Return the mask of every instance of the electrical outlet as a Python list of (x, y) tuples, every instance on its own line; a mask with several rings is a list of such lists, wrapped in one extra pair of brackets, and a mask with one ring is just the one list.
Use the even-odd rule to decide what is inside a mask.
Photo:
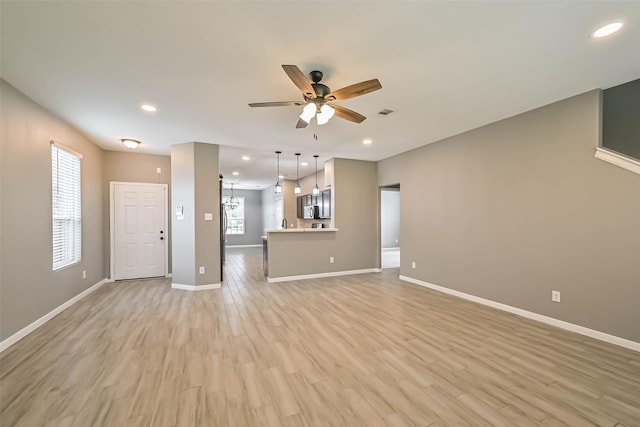
[(82, 278), (85, 279), (86, 279), (86, 270), (83, 270), (82, 274)]
[(329, 260), (330, 263), (334, 263), (334, 257), (330, 257)]
[(561, 302), (561, 292), (559, 291), (552, 291), (552, 301), (555, 302)]
[(416, 263), (414, 260), (411, 265), (412, 269), (415, 269), (416, 267)]
[(161, 174), (161, 168), (158, 167), (157, 170), (157, 174)]
[(206, 267), (203, 266), (199, 267), (199, 274), (205, 274), (205, 268)]

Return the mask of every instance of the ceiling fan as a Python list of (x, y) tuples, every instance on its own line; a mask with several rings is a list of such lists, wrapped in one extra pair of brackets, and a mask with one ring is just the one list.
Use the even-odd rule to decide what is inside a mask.
[(383, 88), (377, 79), (369, 80), (354, 84), (332, 92), (330, 88), (320, 82), (323, 77), (323, 72), (315, 70), (310, 73), (311, 80), (310, 82), (296, 65), (282, 65), (283, 69), (296, 86), (301, 90), (304, 101), (293, 101), (250, 103), (249, 107), (300, 106), (304, 105), (303, 111), (298, 120), (296, 128), (305, 128), (315, 116), (318, 125), (326, 124), (333, 115), (357, 123), (364, 121), (366, 117), (354, 111), (338, 105), (333, 102), (360, 96)]

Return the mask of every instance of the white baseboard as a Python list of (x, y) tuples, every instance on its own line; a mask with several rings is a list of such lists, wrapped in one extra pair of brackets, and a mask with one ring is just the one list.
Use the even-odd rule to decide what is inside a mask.
[(430, 283), (406, 276), (400, 274), (399, 278), (405, 281), (464, 299), (488, 306), (523, 317), (534, 320), (570, 331), (639, 352), (640, 352), (640, 343), (605, 333), (561, 320), (497, 302)]
[(635, 173), (640, 174), (640, 161), (637, 160), (608, 149), (601, 147), (596, 147), (595, 157), (599, 159), (607, 162), (627, 170)]
[(28, 325), (11, 336), (0, 342), (0, 353), (8, 348), (32, 332), (60, 313), (98, 289), (103, 285), (109, 281), (105, 278), (85, 290), (54, 309), (40, 318)]
[(257, 247), (262, 247), (262, 244), (251, 244), (249, 245), (226, 245), (226, 248), (240, 248)]
[(170, 286), (174, 289), (193, 291), (199, 291), (216, 289), (220, 289), (221, 287), (221, 283), (212, 284), (198, 285), (189, 285), (174, 283)]
[(322, 273), (311, 274), (292, 276), (286, 276), (273, 278), (269, 277), (267, 279), (269, 283), (273, 283), (291, 281), (308, 279), (323, 278), (329, 277), (349, 275), (369, 273), (381, 272), (381, 269), (377, 268), (371, 268), (369, 269), (353, 270)]

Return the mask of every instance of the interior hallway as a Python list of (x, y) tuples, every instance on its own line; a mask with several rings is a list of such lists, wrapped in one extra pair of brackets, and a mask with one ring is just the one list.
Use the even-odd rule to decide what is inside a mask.
[(540, 426), (640, 426), (640, 354), (397, 280), (397, 271), (273, 284), (268, 284), (262, 274), (261, 248), (229, 248), (222, 290), (191, 292), (171, 289), (168, 278), (107, 284), (2, 353), (0, 373), (2, 425), (13, 426), (259, 426), (399, 425)]

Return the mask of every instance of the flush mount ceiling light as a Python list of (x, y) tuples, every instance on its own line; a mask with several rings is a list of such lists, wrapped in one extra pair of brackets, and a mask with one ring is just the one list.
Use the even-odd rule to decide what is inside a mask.
[(142, 110), (149, 112), (156, 112), (157, 110), (158, 109), (154, 106), (150, 104), (142, 104), (141, 107)]
[(314, 155), (313, 157), (315, 158), (315, 186), (312, 191), (313, 196), (314, 195), (318, 195), (320, 194), (320, 190), (318, 186), (317, 180), (318, 176), (318, 171), (317, 167), (318, 155)]
[(275, 193), (282, 193), (282, 186), (280, 183), (279, 179), (281, 179), (281, 176), (279, 172), (279, 160), (281, 152), (282, 151), (277, 151), (275, 152), (277, 155), (277, 174), (278, 178), (276, 183), (275, 186)]
[(305, 167), (308, 166), (308, 162), (301, 162), (301, 166)]
[(240, 203), (239, 204), (239, 199), (234, 196), (234, 185), (232, 182), (231, 187), (231, 195), (230, 197), (226, 199), (225, 204), (229, 209), (234, 210), (238, 208)]
[(300, 153), (295, 153), (296, 157), (297, 170), (296, 177), (296, 184), (294, 188), (294, 194), (300, 194), (301, 192), (301, 188), (299, 182), (299, 159)]
[(240, 172), (234, 171), (233, 170), (232, 175), (237, 176), (240, 174), (238, 173)]
[(246, 161), (250, 160), (250, 157), (245, 155), (245, 156), (240, 157), (242, 158), (242, 160)]
[(138, 147), (138, 146), (141, 142), (137, 140), (125, 138), (126, 139), (121, 139), (122, 142), (125, 147), (131, 150), (132, 150)]
[(623, 24), (622, 22), (615, 22), (603, 26), (599, 28), (591, 34), (591, 38), (603, 38), (611, 35), (617, 32), (622, 28)]
[(370, 139), (365, 139), (361, 142), (365, 145), (369, 145), (372, 144), (372, 140)]

